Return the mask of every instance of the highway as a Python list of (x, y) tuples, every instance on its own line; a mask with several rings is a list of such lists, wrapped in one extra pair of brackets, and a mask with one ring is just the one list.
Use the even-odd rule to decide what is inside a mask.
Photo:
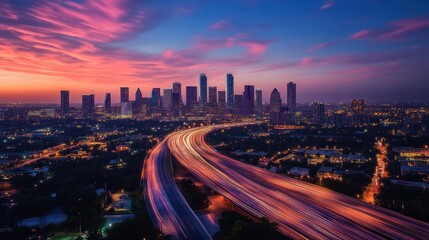
[(167, 146), (167, 142), (164, 140), (157, 145), (147, 156), (144, 163), (142, 174), (142, 181), (145, 191), (145, 200), (154, 224), (159, 227), (161, 231), (165, 234), (171, 235), (173, 239), (211, 239), (210, 235), (183, 197), (176, 184), (172, 172), (171, 159), (169, 151)]
[(428, 239), (429, 233), (429, 224), (404, 216), (395, 212), (365, 203), (360, 200), (349, 197), (315, 185), (277, 174), (272, 173), (261, 168), (240, 162), (220, 154), (205, 142), (205, 136), (212, 130), (234, 126), (226, 125), (209, 126), (180, 131), (174, 133), (167, 137), (168, 147), (178, 161), (205, 184), (226, 197), (245, 210), (259, 217), (265, 217), (278, 224), (281, 232), (296, 239), (383, 239), (387, 238), (396, 239)]

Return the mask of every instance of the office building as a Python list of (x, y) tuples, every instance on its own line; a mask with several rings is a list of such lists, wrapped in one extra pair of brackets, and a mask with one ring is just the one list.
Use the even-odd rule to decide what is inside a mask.
[(61, 116), (64, 116), (68, 114), (69, 112), (69, 91), (63, 90), (60, 92), (61, 104)]
[(234, 95), (234, 112), (237, 114), (241, 114), (242, 112), (243, 99), (243, 95)]
[(262, 91), (261, 89), (257, 89), (256, 92), (255, 110), (255, 111), (259, 113), (263, 112), (263, 104), (262, 95)]
[(129, 88), (127, 87), (121, 87), (120, 90), (120, 101), (121, 103), (125, 102), (129, 102)]
[(218, 102), (219, 106), (220, 106), (224, 107), (226, 103), (226, 92), (224, 91), (218, 91)]
[(95, 112), (95, 99), (93, 94), (89, 94), (91, 95), (83, 95), (82, 98), (82, 115), (84, 118), (93, 117)]
[(245, 115), (249, 115), (254, 113), (255, 107), (255, 95), (254, 86), (252, 85), (245, 85), (244, 88), (243, 96), (243, 100), (242, 105), (243, 103), (242, 112)]
[(200, 102), (203, 104), (207, 103), (207, 78), (206, 74), (203, 73), (201, 74), (200, 75), (199, 83), (200, 87)]
[(322, 123), (324, 122), (325, 114), (325, 105), (323, 103), (315, 102), (313, 104), (313, 115), (314, 123)]
[(233, 108), (234, 106), (234, 78), (233, 74), (229, 73), (228, 73), (226, 77), (226, 99), (227, 105), (229, 108)]
[(198, 102), (197, 95), (197, 87), (195, 86), (187, 86), (186, 89), (186, 105), (188, 109), (191, 109), (193, 105), (194, 105)]
[(179, 82), (174, 82), (173, 84), (172, 93), (175, 94), (173, 93), (178, 93), (179, 95), (179, 102), (181, 103), (183, 102), (182, 95), (182, 90), (181, 83)]
[(292, 82), (289, 82), (287, 85), (287, 101), (288, 111), (292, 113), (295, 113), (296, 111), (296, 84)]
[(104, 103), (104, 111), (107, 113), (111, 113), (112, 111), (111, 99), (111, 95), (110, 93), (106, 93)]
[(279, 91), (275, 88), (274, 88), (271, 94), (270, 99), (270, 122), (273, 124), (277, 124), (281, 123), (281, 112), (282, 102), (281, 97)]
[(170, 110), (172, 109), (172, 89), (163, 89), (162, 105), (163, 109)]
[(138, 88), (135, 94), (135, 102), (141, 104), (143, 99), (142, 93), (140, 89)]
[(160, 88), (153, 88), (151, 94), (151, 107), (160, 107), (161, 97), (161, 92)]
[(181, 105), (180, 98), (180, 94), (176, 92), (177, 93), (173, 92), (172, 91), (171, 99), (172, 111), (173, 109), (176, 116), (179, 115), (180, 109), (180, 103)]
[(125, 102), (121, 103), (121, 113), (122, 117), (128, 117), (128, 118), (132, 117), (133, 113), (133, 106), (132, 102)]
[(217, 87), (209, 87), (208, 91), (209, 97), (209, 103), (213, 106), (217, 105)]

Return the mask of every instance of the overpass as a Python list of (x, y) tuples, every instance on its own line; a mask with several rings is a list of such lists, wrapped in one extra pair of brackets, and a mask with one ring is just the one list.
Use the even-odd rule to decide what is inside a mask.
[[(396, 239), (426, 239), (429, 234), (429, 224), (410, 218), (389, 210), (367, 204), (361, 201), (318, 186), (281, 175), (272, 173), (260, 168), (240, 162), (220, 154), (205, 142), (204, 138), (210, 132), (216, 129), (235, 126), (231, 124), (209, 126), (180, 131), (170, 134), (162, 143), (163, 148), (167, 145), (173, 156), (196, 177), (205, 184), (226, 197), (239, 207), (258, 217), (265, 217), (278, 224), (280, 232), (297, 239), (383, 239), (387, 238)], [(197, 218), (187, 219), (188, 215), (182, 215), (186, 217), (179, 217), (176, 221), (189, 221), (186, 223), (169, 225), (168, 231), (174, 232), (181, 228), (201, 225)], [(178, 201), (184, 201), (183, 197), (173, 196), (181, 193), (158, 192), (157, 195), (162, 195), (172, 203)], [(147, 177), (146, 184), (163, 185), (158, 179)], [(165, 171), (165, 168), (156, 167), (150, 168), (145, 168), (145, 174), (154, 174), (148, 171)], [(159, 155), (152, 157), (154, 162), (159, 161)], [(150, 156), (160, 151), (156, 147)], [(158, 209), (156, 204), (147, 205), (152, 208)], [(202, 238), (184, 237), (195, 239), (204, 239)], [(156, 219), (163, 219), (161, 215)]]

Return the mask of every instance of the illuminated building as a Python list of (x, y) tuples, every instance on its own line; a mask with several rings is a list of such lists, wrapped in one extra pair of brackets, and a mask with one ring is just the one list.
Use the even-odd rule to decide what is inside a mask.
[(359, 114), (364, 113), (365, 109), (365, 108), (364, 104), (365, 106), (364, 100), (360, 99), (354, 99), (353, 101), (352, 99), (352, 104), (351, 109), (353, 113), (357, 113)]

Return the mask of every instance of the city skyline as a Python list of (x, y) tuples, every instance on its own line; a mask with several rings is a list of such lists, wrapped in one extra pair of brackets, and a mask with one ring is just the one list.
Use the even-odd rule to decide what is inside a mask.
[[(112, 1), (97, 3), (86, 1), (75, 2), (71, 1), (46, 3), (22, 1), (6, 2), (1, 3), (0, 25), (2, 29), (1, 36), (0, 103), (57, 103), (57, 91), (67, 89), (71, 92), (70, 103), (77, 103), (83, 94), (95, 93), (97, 103), (103, 102), (105, 92), (116, 93), (118, 86), (126, 85), (133, 89), (141, 88), (143, 95), (147, 96), (152, 88), (169, 88), (172, 82), (181, 82), (184, 87), (194, 82), (200, 72), (207, 73), (210, 86), (217, 86), (220, 91), (224, 91), (224, 76), (226, 72), (234, 72), (235, 89), (242, 89), (244, 85), (253, 85), (269, 93), (275, 86), (283, 96), (286, 92), (279, 82), (296, 82), (300, 87), (300, 97), (297, 102), (333, 102), (348, 101), (354, 98), (362, 98), (370, 102), (387, 102), (428, 101), (425, 91), (429, 86), (427, 64), (429, 28), (429, 2), (415, 1), (340, 2), (332, 1), (292, 2), (288, 4), (278, 1), (249, 1), (218, 4), (194, 2), (173, 2), (168, 6), (158, 2)], [(116, 102), (119, 96), (112, 94), (112, 102)], [(247, 17), (240, 16), (237, 11), (246, 12)], [(86, 30), (82, 31), (79, 24), (85, 25)], [(269, 99), (264, 94), (264, 102)]]

